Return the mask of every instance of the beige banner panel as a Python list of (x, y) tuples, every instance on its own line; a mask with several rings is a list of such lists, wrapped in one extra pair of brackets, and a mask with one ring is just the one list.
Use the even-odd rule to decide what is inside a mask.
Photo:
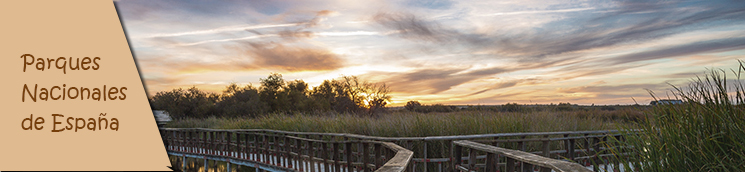
[(0, 83), (0, 103), (3, 111), (0, 115), (0, 170), (167, 170), (170, 165), (131, 52), (113, 2), (104, 0), (57, 1), (25, 0), (21, 1), (0, 1), (0, 67), (2, 79)]

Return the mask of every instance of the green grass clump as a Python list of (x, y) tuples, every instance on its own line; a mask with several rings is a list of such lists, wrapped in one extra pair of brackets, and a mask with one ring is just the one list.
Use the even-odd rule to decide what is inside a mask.
[(725, 70), (713, 70), (702, 78), (698, 77), (686, 87), (675, 87), (675, 96), (687, 102), (680, 105), (661, 105), (652, 109), (652, 118), (637, 125), (644, 131), (636, 137), (628, 137), (624, 144), (633, 147), (633, 155), (620, 158), (625, 162), (632, 165), (636, 171), (745, 171), (745, 121), (744, 98), (745, 92), (740, 77), (745, 69), (741, 60), (740, 67), (737, 71), (731, 71), (738, 77), (736, 81), (727, 80)]

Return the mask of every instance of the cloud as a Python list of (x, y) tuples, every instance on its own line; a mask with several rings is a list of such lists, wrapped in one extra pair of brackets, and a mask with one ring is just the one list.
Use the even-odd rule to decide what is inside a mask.
[(396, 92), (421, 93), (434, 94), (449, 90), (453, 87), (478, 79), (482, 77), (494, 75), (511, 71), (513, 69), (508, 69), (497, 67), (490, 68), (472, 71), (467, 71), (469, 68), (433, 68), (421, 69), (409, 72), (395, 72), (397, 73), (388, 72), (372, 73), (366, 75), (386, 76), (382, 82), (387, 83), (395, 93)]
[(466, 97), (472, 96), (484, 93), (488, 91), (505, 88), (516, 86), (518, 83), (518, 81), (510, 81), (508, 82), (504, 82), (498, 83), (489, 88), (488, 88), (463, 96)]
[(448, 9), (452, 7), (453, 5), (453, 1), (449, 0), (409, 0), (405, 2), (408, 5), (416, 7), (422, 7), (432, 9)]
[(243, 53), (253, 58), (254, 62), (253, 65), (265, 68), (277, 68), (293, 72), (298, 71), (308, 71), (306, 70), (317, 71), (334, 70), (343, 67), (344, 61), (337, 55), (327, 49), (319, 48), (290, 47), (280, 44), (268, 44), (252, 43), (248, 42), (246, 48)]
[(638, 61), (652, 60), (657, 59), (682, 56), (703, 53), (727, 51), (736, 50), (745, 48), (745, 36), (740, 38), (730, 38), (707, 41), (697, 42), (681, 45), (663, 48), (647, 51), (614, 57), (612, 61), (613, 65), (628, 63)]
[(599, 85), (585, 86), (575, 87), (563, 89), (559, 88), (558, 92), (563, 93), (577, 93), (581, 92), (590, 93), (597, 93), (601, 94), (610, 93), (618, 93), (641, 92), (646, 92), (647, 89), (652, 90), (664, 90), (670, 88), (669, 84), (665, 83), (658, 83), (656, 84), (633, 84), (611, 85)]
[(548, 10), (544, 10), (526, 11), (506, 12), (493, 13), (489, 14), (479, 15), (480, 16), (495, 16), (510, 15), (514, 15), (533, 14), (557, 13), (576, 12), (594, 10), (597, 8), (569, 8), (571, 9), (566, 9)]
[[(489, 32), (458, 29), (444, 25), (439, 22), (405, 12), (380, 12), (373, 16), (373, 21), (384, 28), (399, 32), (395, 36), (421, 43), (425, 46), (431, 46), (458, 51), (487, 52), (495, 58), (510, 58), (519, 60), (552, 58), (557, 55), (637, 43), (654, 40), (686, 32), (719, 26), (745, 23), (745, 5), (741, 4), (721, 3), (707, 3), (691, 7), (683, 7), (686, 2), (661, 2), (641, 3), (622, 1), (620, 7), (607, 10), (613, 12), (601, 13), (598, 17), (574, 16), (571, 22), (561, 20), (544, 25), (539, 32), (527, 31), (495, 31)], [(711, 47), (728, 46), (723, 44), (718, 44)], [(498, 23), (497, 25), (508, 25), (508, 23)], [(577, 8), (577, 11), (590, 9)], [(643, 15), (639, 13), (651, 13)]]

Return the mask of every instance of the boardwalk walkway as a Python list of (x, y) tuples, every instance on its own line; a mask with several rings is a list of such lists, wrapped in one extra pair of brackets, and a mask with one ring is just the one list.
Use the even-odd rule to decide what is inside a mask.
[[(169, 155), (175, 156), (227, 162), (231, 164), (253, 167), (263, 171), (351, 172), (382, 171), (506, 171), (510, 170), (529, 171), (540, 169), (544, 171), (563, 171), (544, 164), (537, 164), (531, 158), (523, 159), (505, 154), (506, 149), (536, 155), (549, 159), (555, 164), (570, 163), (597, 171), (609, 170), (613, 167), (620, 167), (608, 150), (612, 148), (623, 148), (610, 143), (614, 140), (622, 140), (624, 136), (617, 131), (596, 131), (517, 133), (451, 136), (419, 137), (378, 137), (338, 133), (293, 132), (259, 129), (246, 130), (186, 129), (170, 129), (161, 129), (161, 134)], [(460, 155), (461, 149), (469, 153)]]

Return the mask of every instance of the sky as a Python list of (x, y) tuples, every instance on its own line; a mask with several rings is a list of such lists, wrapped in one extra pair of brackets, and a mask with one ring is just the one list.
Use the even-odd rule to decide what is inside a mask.
[(427, 104), (493, 105), (513, 102), (521, 104), (544, 104), (566, 102), (585, 105), (648, 104), (652, 99), (648, 90), (663, 98), (670, 95), (671, 85), (684, 86), (697, 76), (703, 76), (708, 69), (737, 69), (739, 59), (745, 59), (745, 3), (738, 1), (703, 0), (699, 1), (644, 1), (512, 0), (489, 1), (475, 0), (406, 0), (402, 1), (382, 0), (349, 1), (345, 0), (244, 0), (205, 1), (183, 0), (118, 0), (116, 5), (141, 74), (150, 95), (163, 91), (194, 86), (204, 90), (219, 93), (230, 83), (260, 85), (260, 79), (279, 72), (286, 81), (301, 79), (313, 87), (326, 80), (352, 75), (373, 83), (384, 83), (391, 87), (392, 106), (400, 106), (411, 100)]

